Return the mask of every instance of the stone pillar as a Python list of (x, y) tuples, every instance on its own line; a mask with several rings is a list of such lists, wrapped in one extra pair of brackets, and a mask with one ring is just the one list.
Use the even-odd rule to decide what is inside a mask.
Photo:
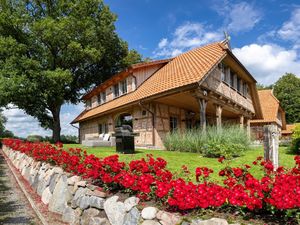
[(279, 165), (278, 148), (279, 150), (279, 135), (280, 133), (275, 125), (266, 125), (263, 127), (264, 133), (264, 159), (267, 161), (272, 161), (274, 168), (276, 171)]
[(221, 128), (222, 124), (222, 106), (218, 105), (216, 105), (216, 124), (218, 129)]
[(206, 114), (207, 100), (203, 99), (198, 99), (200, 111), (200, 126), (203, 131), (206, 131)]
[(244, 127), (244, 116), (242, 115), (240, 115), (240, 121), (239, 119), (240, 128), (243, 129)]

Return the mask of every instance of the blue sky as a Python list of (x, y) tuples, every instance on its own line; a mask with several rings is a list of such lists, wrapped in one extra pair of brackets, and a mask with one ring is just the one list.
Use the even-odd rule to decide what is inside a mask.
[[(222, 40), (224, 30), (230, 34), (232, 51), (253, 75), (259, 83), (268, 84), (274, 83), (284, 72), (293, 72), (300, 77), (300, 1), (284, 0), (239, 1), (227, 0), (174, 0), (170, 1), (154, 0), (103, 0), (109, 5), (111, 10), (119, 16), (115, 26), (121, 38), (127, 41), (130, 48), (134, 48), (145, 57), (156, 59), (173, 57), (183, 52), (208, 43)], [(15, 134), (25, 137), (30, 134), (50, 135), (51, 131), (46, 131), (40, 127), (35, 119), (28, 116), (18, 109), (13, 109), (3, 112), (8, 118), (7, 129), (12, 130)], [(68, 124), (83, 109), (83, 105), (64, 105), (61, 113), (62, 123), (62, 134), (77, 134), (77, 130)]]

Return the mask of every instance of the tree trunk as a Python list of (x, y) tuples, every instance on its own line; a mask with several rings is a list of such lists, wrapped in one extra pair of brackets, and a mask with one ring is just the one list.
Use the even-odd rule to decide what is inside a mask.
[(55, 143), (60, 141), (61, 126), (60, 125), (60, 114), (61, 106), (57, 106), (57, 107), (52, 110), (51, 110), (53, 118), (53, 124), (52, 133), (53, 131), (52, 136), (53, 140)]

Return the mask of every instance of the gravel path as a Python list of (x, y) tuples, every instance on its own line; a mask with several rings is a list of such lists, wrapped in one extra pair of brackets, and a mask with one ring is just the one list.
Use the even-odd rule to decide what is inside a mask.
[(30, 206), (22, 191), (20, 190), (16, 181), (10, 171), (1, 152), (0, 153), (0, 224), (6, 224), (13, 225), (22, 224), (39, 225), (41, 224), (37, 218), (34, 212)]

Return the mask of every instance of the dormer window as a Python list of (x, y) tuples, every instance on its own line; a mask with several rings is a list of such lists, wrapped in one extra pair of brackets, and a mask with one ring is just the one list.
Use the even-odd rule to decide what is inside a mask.
[(101, 98), (101, 104), (105, 103), (106, 101), (106, 94), (107, 93), (103, 92), (100, 94)]
[(106, 93), (105, 92), (101, 92), (97, 97), (98, 105), (100, 105), (106, 102)]
[(114, 99), (115, 98), (119, 97), (120, 94), (119, 83), (113, 86), (114, 95)]
[(91, 108), (92, 104), (91, 106), (91, 100), (89, 99), (88, 101), (87, 99), (85, 105), (87, 109)]
[(127, 92), (127, 80), (125, 79), (119, 83), (120, 89), (121, 94), (126, 94)]

